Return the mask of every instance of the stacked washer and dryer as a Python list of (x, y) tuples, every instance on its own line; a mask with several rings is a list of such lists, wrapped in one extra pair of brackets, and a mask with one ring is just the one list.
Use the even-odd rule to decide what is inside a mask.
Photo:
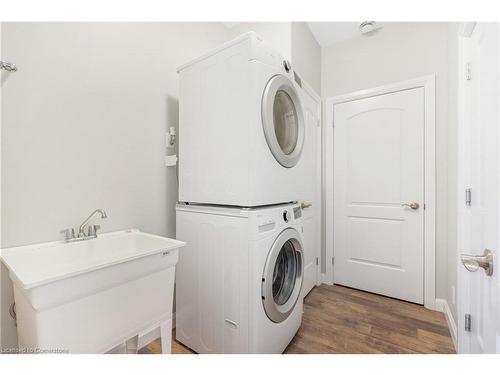
[(176, 339), (198, 353), (282, 353), (301, 325), (303, 309), (301, 290), (304, 270), (301, 207), (297, 202), (304, 187), (301, 157), (305, 134), (304, 121), (295, 74), (288, 63), (252, 31), (179, 68), (180, 77), (179, 200), (177, 207), (177, 238), (186, 242), (176, 270)]

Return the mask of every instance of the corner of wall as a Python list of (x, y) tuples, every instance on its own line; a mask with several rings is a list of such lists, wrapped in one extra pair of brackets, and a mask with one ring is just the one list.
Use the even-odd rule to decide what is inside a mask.
[(320, 45), (315, 38), (306, 22), (291, 22), (291, 60), (294, 67), (296, 67), (298, 72), (314, 91), (321, 97), (322, 82), (322, 72), (321, 68), (322, 62), (322, 53)]

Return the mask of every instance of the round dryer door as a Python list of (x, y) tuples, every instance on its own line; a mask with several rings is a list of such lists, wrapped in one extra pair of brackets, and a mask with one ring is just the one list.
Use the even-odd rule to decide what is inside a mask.
[(265, 89), (262, 101), (262, 118), (264, 134), (268, 145), (275, 159), (284, 167), (290, 168), (296, 165), (300, 158), (304, 141), (304, 117), (299, 97), (291, 80), (283, 75), (275, 75), (269, 81)]
[(300, 239), (299, 233), (293, 228), (287, 228), (278, 236), (269, 252), (264, 269), (264, 273), (262, 279), (262, 301), (264, 309), (268, 317), (274, 322), (278, 323), (284, 321), (292, 312), (298, 300), (302, 286), (303, 272), (303, 248)]

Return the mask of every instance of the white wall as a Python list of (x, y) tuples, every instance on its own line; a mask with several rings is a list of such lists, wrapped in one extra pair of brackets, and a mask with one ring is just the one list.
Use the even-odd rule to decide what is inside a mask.
[(291, 29), (291, 60), (293, 67), (300, 75), (314, 90), (319, 95), (321, 95), (321, 48), (306, 23), (302, 22), (293, 22)]
[[(101, 223), (104, 232), (131, 227), (166, 236), (175, 236), (175, 204), (177, 196), (176, 168), (165, 168), (165, 131), (178, 123), (178, 80), (176, 67), (229, 39), (228, 30), (219, 23), (2, 23), (2, 54), (18, 65), (20, 70), (3, 83), (2, 110), (1, 178), (2, 182), (2, 246), (7, 247), (60, 239), (59, 229), (78, 225), (94, 208), (105, 208), (109, 218)], [(15, 345), (15, 332), (10, 318), (2, 320), (2, 345), (7, 346)], [(4, 277), (1, 284), (2, 295), (11, 298), (11, 286)], [(2, 301), (2, 318), (9, 306)]]
[[(443, 23), (387, 23), (384, 28), (370, 36), (359, 36), (323, 49), (322, 66), (322, 96), (326, 98), (359, 90), (410, 79), (430, 74), (436, 73), (436, 118), (437, 200), (437, 237), (436, 241), (437, 257), (436, 293), (438, 298), (448, 298), (451, 281), (448, 274), (449, 262), (452, 257), (448, 253), (449, 230), (448, 221), (449, 190), (456, 187), (448, 185), (448, 169), (454, 167), (448, 163), (457, 163), (449, 154), (448, 147), (450, 128), (454, 128), (456, 124), (451, 124), (448, 119), (449, 93), (449, 61), (448, 57), (449, 41), (449, 24)], [(451, 280), (457, 276), (450, 275)]]

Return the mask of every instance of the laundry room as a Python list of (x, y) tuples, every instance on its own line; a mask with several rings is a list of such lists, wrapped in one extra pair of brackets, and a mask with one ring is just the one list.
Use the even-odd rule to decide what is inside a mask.
[(142, 18), (108, 19), (36, 18), (30, 22), (0, 17), (1, 216), (0, 221), (0, 360), (20, 354), (136, 354), (141, 361), (179, 354), (429, 354), (452, 359), (458, 354), (500, 353), (498, 339), (500, 282), (493, 266), (499, 243), (499, 198), (500, 30), (498, 22), (465, 22), (455, 17), (442, 17), (443, 21), (383, 17), (330, 20), (290, 16), (288, 21), (241, 17), (168, 20)]

